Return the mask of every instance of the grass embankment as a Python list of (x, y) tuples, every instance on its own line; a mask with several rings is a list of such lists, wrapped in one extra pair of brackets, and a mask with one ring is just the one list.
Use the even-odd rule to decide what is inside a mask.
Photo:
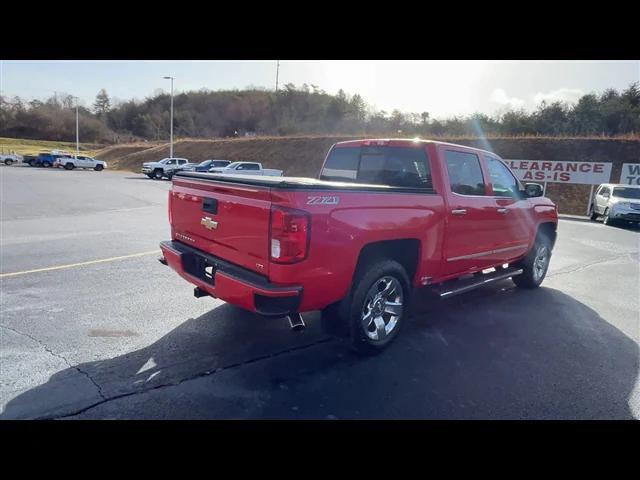
[[(33, 155), (43, 151), (58, 150), (68, 151), (70, 153), (74, 153), (76, 149), (76, 142), (64, 142), (10, 138), (0, 137), (0, 152), (5, 153), (15, 152), (22, 155)], [(80, 143), (79, 148), (82, 153), (91, 156), (101, 149), (102, 145), (96, 144)]]

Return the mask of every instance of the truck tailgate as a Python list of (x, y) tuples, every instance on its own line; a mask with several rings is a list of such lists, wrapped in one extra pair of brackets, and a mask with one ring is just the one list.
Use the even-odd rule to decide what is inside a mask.
[(269, 265), (269, 232), (271, 200), (271, 188), (220, 182), (211, 179), (201, 180), (179, 176), (174, 178), (172, 189), (169, 195), (169, 208), (173, 239), (184, 243), (235, 264), (267, 276)]

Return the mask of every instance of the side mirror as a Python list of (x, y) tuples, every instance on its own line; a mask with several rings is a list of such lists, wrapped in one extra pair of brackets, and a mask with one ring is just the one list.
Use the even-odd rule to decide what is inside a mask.
[(525, 186), (525, 193), (527, 197), (539, 197), (543, 196), (543, 189), (542, 185), (535, 183), (526, 183)]

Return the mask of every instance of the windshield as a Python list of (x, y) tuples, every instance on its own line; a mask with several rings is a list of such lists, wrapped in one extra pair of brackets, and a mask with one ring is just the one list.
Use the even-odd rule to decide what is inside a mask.
[(615, 187), (613, 190), (613, 196), (618, 197), (634, 199), (640, 199), (640, 188), (624, 187)]
[(234, 162), (228, 165), (227, 164), (227, 168), (234, 168), (241, 162)]
[(199, 167), (205, 167), (209, 165), (212, 161), (210, 160), (206, 160), (198, 164)]
[(228, 166), (230, 162), (225, 160), (214, 160), (210, 161), (212, 162), (211, 166), (214, 167), (224, 167)]

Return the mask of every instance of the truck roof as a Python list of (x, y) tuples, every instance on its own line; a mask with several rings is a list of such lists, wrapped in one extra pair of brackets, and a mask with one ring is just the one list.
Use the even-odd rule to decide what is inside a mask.
[(434, 140), (417, 138), (413, 139), (401, 138), (373, 138), (371, 139), (362, 139), (337, 142), (334, 146), (349, 147), (378, 145), (397, 146), (410, 146), (419, 143), (427, 143), (452, 146), (468, 148), (474, 150), (483, 152), (494, 155), (498, 155), (496, 153), (491, 151), (469, 146)]
[(623, 184), (617, 183), (618, 184), (612, 183), (607, 183), (599, 185), (601, 186), (605, 186), (615, 188), (617, 187), (632, 188), (640, 189), (640, 185), (627, 184)]

